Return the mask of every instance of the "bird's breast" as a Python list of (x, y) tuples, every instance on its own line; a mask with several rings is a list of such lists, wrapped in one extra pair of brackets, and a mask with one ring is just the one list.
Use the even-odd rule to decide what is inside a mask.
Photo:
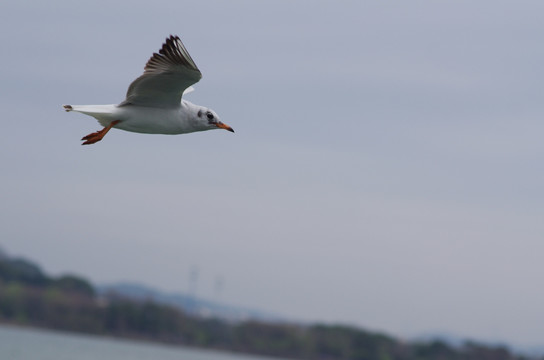
[(119, 112), (118, 116), (121, 121), (116, 128), (128, 131), (140, 133), (159, 134), (180, 134), (195, 131), (191, 129), (191, 125), (188, 117), (184, 113), (182, 108), (156, 108), (136, 106), (129, 105), (118, 108)]

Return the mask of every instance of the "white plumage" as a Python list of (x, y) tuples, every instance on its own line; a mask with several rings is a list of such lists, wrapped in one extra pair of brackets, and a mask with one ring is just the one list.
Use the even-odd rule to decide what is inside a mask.
[(126, 99), (118, 105), (64, 105), (65, 111), (75, 111), (94, 117), (105, 128), (101, 130), (83, 137), (84, 145), (96, 143), (101, 140), (112, 127), (133, 132), (155, 134), (180, 134), (221, 128), (233, 132), (232, 128), (220, 121), (216, 113), (211, 109), (182, 100), (182, 95), (193, 90), (191, 85), (199, 81), (202, 75), (178, 36), (170, 36), (163, 45), (159, 53), (154, 53), (145, 66), (144, 74), (131, 83), (127, 92)]

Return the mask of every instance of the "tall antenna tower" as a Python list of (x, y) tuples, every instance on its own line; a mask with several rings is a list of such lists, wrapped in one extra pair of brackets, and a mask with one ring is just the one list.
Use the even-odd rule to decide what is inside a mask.
[(192, 301), (196, 301), (196, 297), (197, 287), (198, 283), (199, 271), (197, 266), (193, 265), (190, 270), (189, 279), (189, 296), (194, 300)]
[(216, 301), (220, 301), (220, 298), (224, 289), (224, 285), (225, 283), (224, 279), (221, 275), (217, 275), (214, 282), (214, 293), (215, 299)]

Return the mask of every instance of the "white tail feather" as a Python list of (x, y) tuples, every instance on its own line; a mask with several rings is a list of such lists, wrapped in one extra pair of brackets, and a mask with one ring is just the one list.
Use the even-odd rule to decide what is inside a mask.
[(94, 117), (101, 125), (106, 126), (114, 120), (113, 114), (116, 107), (116, 105), (62, 105), (66, 111), (74, 111), (78, 112)]

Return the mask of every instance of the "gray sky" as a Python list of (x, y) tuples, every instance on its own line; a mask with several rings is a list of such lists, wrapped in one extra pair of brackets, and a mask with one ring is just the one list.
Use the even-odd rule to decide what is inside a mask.
[[(99, 283), (132, 280), (177, 293), (188, 291), (192, 268), (199, 271), (197, 295), (213, 299), (216, 278), (225, 279), (220, 301), (271, 311), (302, 320), (342, 322), (405, 337), (439, 331), (488, 340), (500, 339), (516, 344), (542, 344), (543, 323), (544, 184), (543, 100), (544, 59), (542, 1), (412, 1), (408, 2), (218, 1), (71, 2), (3, 2), (0, 11), (0, 114), (3, 122), (0, 137), (0, 244), (7, 252), (37, 260), (51, 273), (73, 272)], [(176, 136), (145, 135), (113, 130), (99, 144), (81, 147), (79, 138), (101, 128), (93, 118), (63, 111), (61, 104), (106, 104), (122, 102), (129, 83), (142, 73), (145, 62), (170, 34), (179, 34), (204, 76), (187, 100), (213, 108), (237, 132), (215, 131)]]

